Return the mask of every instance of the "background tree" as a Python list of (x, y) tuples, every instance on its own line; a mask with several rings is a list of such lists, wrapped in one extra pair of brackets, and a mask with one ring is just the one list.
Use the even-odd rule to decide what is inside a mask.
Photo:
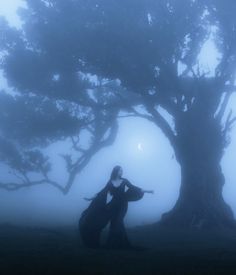
[[(92, 110), (95, 119), (99, 117), (97, 112), (113, 113), (113, 122), (121, 109), (125, 110), (131, 115), (143, 117), (153, 122), (161, 129), (168, 139), (175, 152), (176, 158), (181, 167), (182, 179), (179, 198), (173, 210), (163, 216), (162, 223), (189, 226), (229, 225), (233, 223), (233, 213), (222, 197), (222, 188), (225, 180), (220, 167), (220, 162), (227, 144), (229, 131), (235, 121), (231, 113), (225, 114), (230, 96), (234, 92), (235, 42), (235, 21), (232, 13), (236, 5), (233, 0), (229, 0), (226, 4), (221, 1), (201, 0), (158, 0), (130, 0), (126, 1), (108, 0), (81, 0), (75, 1), (45, 0), (37, 1), (27, 0), (28, 8), (21, 12), (24, 23), (22, 31), (13, 30), (6, 26), (2, 36), (2, 49), (4, 56), (2, 67), (9, 82), (22, 96), (32, 94), (49, 98), (53, 102), (62, 100), (78, 106), (84, 105)], [(116, 84), (108, 89), (116, 97), (111, 101), (107, 101), (107, 97), (103, 97), (100, 104), (92, 102), (89, 93), (77, 93), (82, 90), (80, 77), (88, 74), (97, 76), (103, 84), (110, 81)], [(213, 73), (204, 71), (199, 62), (199, 56), (204, 43), (212, 36), (222, 57)]]
[[(117, 129), (117, 112), (115, 108), (109, 113), (102, 110), (79, 105), (68, 104), (66, 101), (54, 100), (44, 97), (33, 95), (8, 95), (2, 92), (0, 99), (0, 121), (1, 125), (0, 146), (0, 158), (2, 162), (10, 168), (10, 173), (14, 176), (12, 181), (8, 182), (4, 181), (0, 182), (0, 187), (9, 191), (44, 183), (52, 185), (61, 191), (66, 194), (74, 182), (77, 174), (85, 167), (93, 155), (102, 148), (109, 145), (113, 142)], [(52, 168), (51, 161), (46, 149), (52, 144), (59, 141), (64, 141), (71, 144), (71, 149), (68, 153), (61, 155), (64, 160), (68, 174), (68, 178), (66, 182), (56, 182), (50, 175)], [(81, 139), (81, 136), (85, 136), (86, 138)]]
[[(17, 190), (23, 187), (41, 184), (50, 184), (66, 194), (74, 182), (77, 174), (84, 168), (95, 153), (105, 146), (112, 144), (118, 129), (117, 121), (118, 111), (116, 106), (107, 110), (102, 107), (108, 105), (113, 106), (116, 99), (116, 92), (111, 93), (110, 89), (121, 89), (116, 81), (107, 81), (84, 74), (75, 67), (67, 71), (64, 59), (60, 59), (60, 54), (53, 56), (39, 44), (30, 45), (23, 30), (10, 29), (3, 18), (1, 24), (1, 35), (2, 67), (12, 90), (10, 94), (2, 90), (0, 96), (0, 159), (10, 169), (10, 173), (14, 176), (11, 182), (1, 181), (0, 188), (8, 190)], [(67, 182), (56, 182), (50, 175), (52, 165), (45, 149), (50, 145), (59, 141), (71, 142), (72, 150), (63, 156), (68, 174)], [(81, 141), (81, 136), (86, 136), (86, 140)], [(71, 58), (67, 53), (64, 58)]]

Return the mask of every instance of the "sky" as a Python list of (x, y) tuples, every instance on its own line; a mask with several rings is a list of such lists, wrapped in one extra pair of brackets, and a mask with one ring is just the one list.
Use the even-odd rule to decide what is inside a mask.
[[(39, 186), (22, 190), (15, 192), (0, 191), (0, 219), (2, 222), (32, 225), (60, 225), (69, 224), (73, 225), (77, 224), (81, 212), (88, 206), (88, 202), (82, 198), (92, 196), (97, 192), (103, 188), (110, 176), (111, 171), (114, 166), (118, 164), (123, 167), (124, 175), (131, 183), (145, 189), (153, 189), (155, 194), (146, 194), (142, 200), (130, 203), (128, 212), (125, 218), (125, 222), (127, 226), (141, 225), (157, 221), (163, 213), (169, 211), (174, 205), (178, 197), (181, 177), (180, 172), (180, 168), (173, 155), (173, 150), (168, 141), (160, 130), (152, 123), (140, 118), (133, 118), (121, 118), (119, 121), (119, 133), (113, 145), (105, 148), (95, 155), (87, 166), (78, 176), (74, 185), (69, 194), (65, 196), (50, 186)], [(234, 164), (236, 163), (236, 127), (231, 132), (231, 143), (227, 149), (221, 163), (226, 180), (223, 192), (224, 199), (232, 208), (236, 217), (236, 172)], [(21, 0), (0, 0), (0, 15), (4, 15), (12, 26), (20, 28), (20, 20), (16, 13), (17, 7), (23, 4)], [(50, 154), (54, 161), (54, 176), (58, 181), (62, 180), (64, 175), (61, 161), (57, 154), (67, 151), (67, 146), (63, 143), (58, 143), (53, 145), (49, 149)], [(212, 41), (208, 41), (201, 53), (201, 59), (206, 69), (214, 67), (217, 61), (218, 55), (215, 49)], [(228, 109), (232, 108), (236, 114), (236, 96), (234, 96)], [(0, 80), (3, 87), (7, 88), (7, 82), (1, 76)], [(1, 175), (5, 172), (4, 167), (1, 167)]]

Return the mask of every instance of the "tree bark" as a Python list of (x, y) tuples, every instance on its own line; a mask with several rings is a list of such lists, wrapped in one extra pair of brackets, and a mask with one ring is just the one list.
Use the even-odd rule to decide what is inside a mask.
[(191, 227), (202, 228), (202, 227), (229, 226), (234, 223), (232, 210), (225, 202), (222, 195), (222, 189), (224, 182), (224, 177), (219, 166), (211, 167), (211, 165), (204, 170), (199, 168), (186, 166), (185, 165), (181, 167), (182, 175), (182, 180), (179, 197), (175, 206), (170, 212), (163, 215), (162, 218), (162, 223), (165, 224), (187, 227)]
[(235, 226), (233, 213), (231, 209), (224, 200), (222, 195), (222, 191), (225, 180), (221, 168), (220, 163), (225, 145), (225, 137), (223, 137), (220, 124), (217, 120), (204, 117), (202, 120), (195, 116), (189, 115), (184, 117), (179, 125), (177, 124), (178, 141), (177, 148), (178, 146), (177, 159), (180, 163), (182, 176), (179, 197), (176, 204), (172, 210), (168, 213), (163, 214), (161, 221), (162, 225), (203, 228)]

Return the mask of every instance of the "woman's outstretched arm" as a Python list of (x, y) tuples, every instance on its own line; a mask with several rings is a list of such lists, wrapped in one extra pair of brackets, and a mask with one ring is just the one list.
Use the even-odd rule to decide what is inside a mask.
[(130, 181), (126, 179), (126, 184), (128, 188), (136, 188), (140, 189), (143, 193), (148, 193), (153, 194), (154, 192), (154, 190), (146, 190), (136, 186), (131, 183), (130, 182)]
[(84, 197), (84, 200), (88, 201), (92, 201), (95, 197), (96, 199), (96, 195), (90, 198)]
[(154, 194), (154, 190), (146, 190), (142, 189), (143, 192), (146, 193)]
[(93, 196), (93, 197), (90, 198), (84, 197), (84, 200), (90, 201), (94, 200), (97, 196), (101, 194), (106, 193), (109, 191), (110, 186), (109, 182), (110, 184), (110, 180), (109, 180), (104, 188)]

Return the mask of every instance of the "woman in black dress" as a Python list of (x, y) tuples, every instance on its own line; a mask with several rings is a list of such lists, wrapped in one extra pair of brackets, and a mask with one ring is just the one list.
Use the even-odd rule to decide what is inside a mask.
[[(132, 247), (127, 236), (124, 224), (124, 218), (128, 208), (128, 202), (140, 200), (143, 197), (144, 193), (152, 193), (154, 191), (144, 190), (132, 184), (126, 179), (121, 177), (123, 172), (121, 166), (115, 166), (112, 171), (110, 179), (102, 190), (94, 197), (90, 199), (84, 198), (92, 201), (88, 208), (82, 213), (79, 223), (80, 234), (85, 245), (89, 247), (100, 247), (100, 235), (103, 228), (110, 222), (108, 237), (105, 247), (110, 248), (119, 248), (123, 249)], [(110, 193), (112, 198), (110, 202), (107, 203), (107, 198)]]

